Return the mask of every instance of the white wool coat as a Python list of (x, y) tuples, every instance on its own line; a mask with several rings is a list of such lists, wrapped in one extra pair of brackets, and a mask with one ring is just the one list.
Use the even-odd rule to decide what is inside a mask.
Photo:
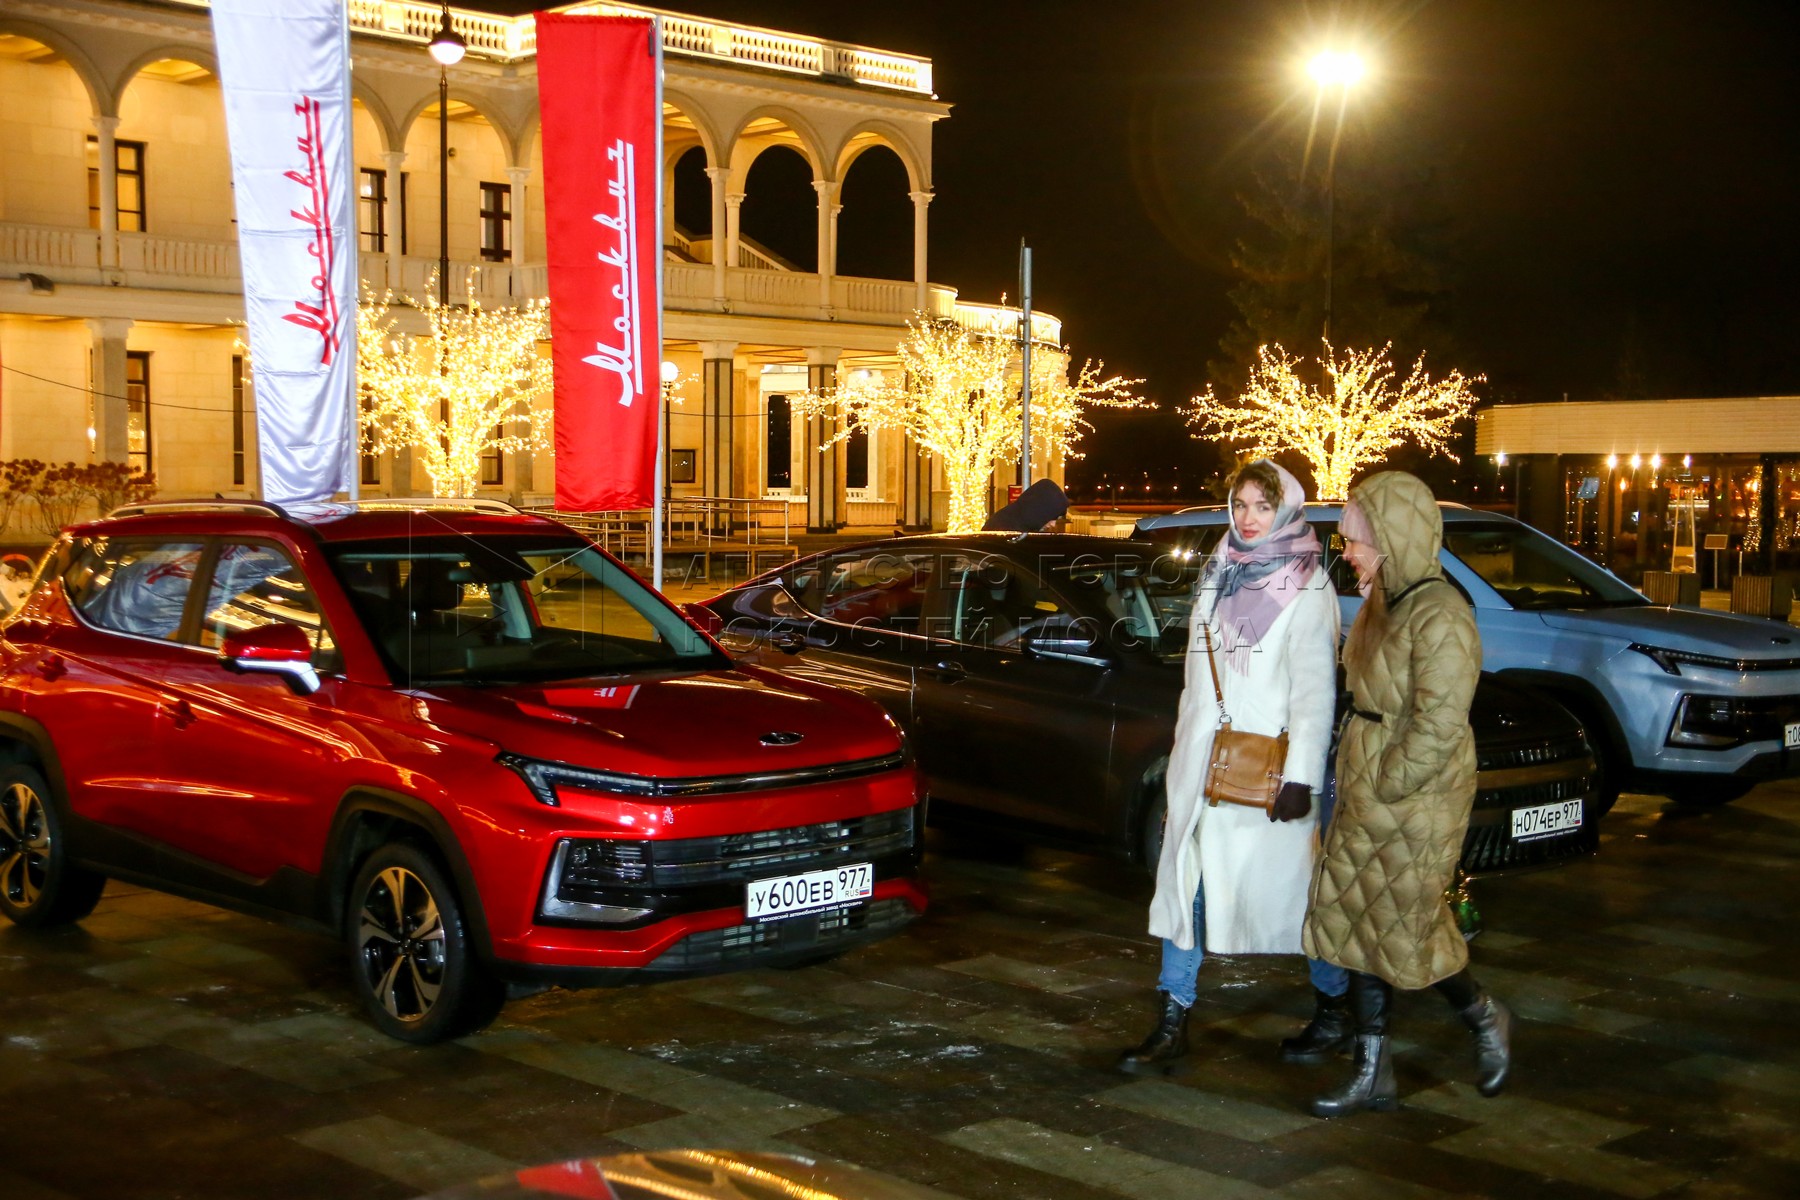
[[(1218, 593), (1201, 591), (1195, 602), (1173, 750), (1166, 778), (1167, 823), (1150, 910), (1149, 932), (1190, 950), (1194, 944), (1193, 899), (1203, 877), (1206, 886), (1204, 948), (1217, 955), (1299, 953), (1309, 887), (1318, 848), (1318, 810), (1335, 707), (1339, 614), (1335, 590), (1322, 566), (1283, 610), (1252, 652), (1247, 675), (1228, 666), (1214, 614)], [(1286, 728), (1289, 740), (1283, 779), (1312, 787), (1315, 802), (1305, 819), (1272, 823), (1262, 809), (1224, 803), (1209, 807), (1201, 797), (1219, 717), (1202, 629), (1209, 627), (1226, 708), (1235, 731), (1275, 736)]]

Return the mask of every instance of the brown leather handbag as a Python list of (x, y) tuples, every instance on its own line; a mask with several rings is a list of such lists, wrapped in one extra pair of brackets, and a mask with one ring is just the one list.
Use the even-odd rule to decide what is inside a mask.
[(1285, 729), (1276, 737), (1233, 730), (1225, 706), (1210, 637), (1210, 626), (1203, 626), (1207, 655), (1220, 716), (1219, 726), (1213, 738), (1211, 760), (1203, 793), (1210, 807), (1222, 802), (1271, 810), (1281, 786), (1289, 739)]

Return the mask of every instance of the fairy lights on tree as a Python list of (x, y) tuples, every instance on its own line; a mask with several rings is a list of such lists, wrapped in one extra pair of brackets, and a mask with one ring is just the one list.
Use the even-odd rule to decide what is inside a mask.
[(1405, 381), (1398, 381), (1389, 356), (1390, 349), (1336, 351), (1328, 342), (1318, 362), (1328, 382), (1326, 389), (1304, 381), (1296, 370), (1300, 362), (1278, 345), (1262, 346), (1243, 393), (1230, 402), (1219, 398), (1212, 389), (1190, 401), (1184, 410), (1188, 423), (1257, 457), (1293, 450), (1313, 469), (1316, 493), (1321, 500), (1344, 500), (1354, 476), (1401, 446), (1411, 444), (1458, 461), (1449, 440), (1456, 423), (1471, 415), (1475, 401), (1470, 385), (1485, 381), (1483, 376), (1469, 378), (1454, 370), (1437, 381), (1426, 375), (1422, 354)]
[(550, 444), (547, 417), (532, 410), (532, 398), (552, 388), (552, 362), (538, 353), (537, 344), (550, 336), (547, 302), (539, 299), (516, 308), (482, 309), (471, 286), (469, 308), (440, 306), (433, 291), (421, 301), (408, 300), (428, 321), (430, 333), (412, 338), (397, 330), (389, 294), (361, 301), (358, 316), (359, 382), (365, 397), (360, 414), (367, 454), (411, 448), (430, 479), (434, 496), (473, 496), (480, 482), (483, 455), (545, 449)]
[[(894, 373), (854, 372), (842, 386), (792, 397), (793, 407), (804, 414), (841, 417), (845, 426), (832, 441), (843, 441), (855, 430), (900, 432), (941, 460), (950, 496), (949, 532), (979, 531), (986, 517), (988, 482), (997, 466), (1018, 461), (1021, 418), (1018, 353), (1012, 340), (972, 333), (948, 321), (909, 321), (909, 332), (897, 348), (901, 368)], [(1131, 408), (1145, 403), (1131, 391), (1140, 380), (1101, 376), (1103, 364), (1089, 363), (1070, 381), (1067, 352), (1044, 349), (1034, 352), (1032, 399), (1033, 456), (1052, 463), (1074, 454), (1073, 446), (1091, 426), (1084, 414), (1089, 407)]]

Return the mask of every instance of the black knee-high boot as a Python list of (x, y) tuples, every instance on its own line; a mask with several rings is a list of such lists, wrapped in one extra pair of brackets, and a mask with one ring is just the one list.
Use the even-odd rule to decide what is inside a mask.
[(1280, 1045), (1281, 1061), (1293, 1063), (1323, 1063), (1350, 1047), (1354, 1031), (1348, 994), (1334, 996), (1315, 988), (1315, 1011), (1310, 1023), (1296, 1036), (1283, 1039)]
[(1376, 976), (1352, 972), (1349, 993), (1354, 1023), (1355, 1068), (1351, 1079), (1341, 1087), (1313, 1099), (1310, 1110), (1318, 1117), (1335, 1117), (1366, 1109), (1388, 1111), (1398, 1106), (1387, 1031), (1392, 989), (1388, 983)]
[(1476, 1045), (1477, 1087), (1482, 1095), (1493, 1098), (1505, 1087), (1510, 1072), (1512, 1015), (1507, 1008), (1478, 985), (1465, 969), (1436, 984), (1437, 990), (1445, 997), (1474, 1036)]

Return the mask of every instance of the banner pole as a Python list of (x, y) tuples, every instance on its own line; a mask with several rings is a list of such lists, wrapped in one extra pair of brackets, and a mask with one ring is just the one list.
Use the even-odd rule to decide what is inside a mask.
[(668, 451), (664, 434), (668, 426), (668, 410), (671, 400), (671, 388), (661, 383), (661, 366), (663, 351), (662, 326), (664, 295), (664, 255), (660, 250), (662, 231), (665, 227), (663, 152), (663, 65), (661, 16), (652, 16), (650, 35), (654, 60), (655, 100), (653, 111), (656, 115), (653, 160), (656, 164), (655, 213), (657, 236), (655, 303), (657, 337), (658, 419), (655, 424), (657, 451), (654, 473), (653, 511), (651, 532), (653, 586), (660, 594), (664, 586), (664, 525), (666, 517), (665, 491)]

